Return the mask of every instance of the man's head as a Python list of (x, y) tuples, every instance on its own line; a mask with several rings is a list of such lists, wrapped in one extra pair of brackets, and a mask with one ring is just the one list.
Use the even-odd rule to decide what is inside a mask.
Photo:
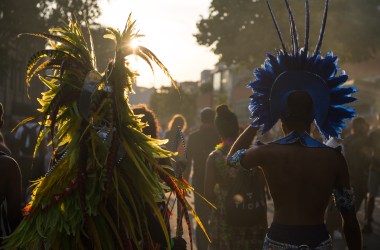
[(200, 113), (201, 122), (204, 124), (212, 124), (214, 123), (215, 115), (215, 111), (213, 110), (209, 107), (206, 107), (202, 109)]
[(355, 134), (362, 135), (366, 135), (369, 131), (369, 125), (365, 119), (361, 117), (358, 117), (353, 120), (352, 125), (353, 133)]
[(310, 126), (313, 120), (313, 102), (309, 94), (305, 92), (298, 91), (292, 93), (288, 96), (287, 103), (287, 107), (285, 115), (281, 119), (283, 129), (285, 133), (290, 132), (295, 130), (300, 131), (310, 131)]
[(2, 128), (4, 121), (3, 122), (3, 117), (4, 111), (2, 103), (0, 103), (0, 130)]

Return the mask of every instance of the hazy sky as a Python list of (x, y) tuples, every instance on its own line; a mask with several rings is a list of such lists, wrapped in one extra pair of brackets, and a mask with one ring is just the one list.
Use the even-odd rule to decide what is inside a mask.
[[(101, 0), (102, 15), (100, 21), (102, 24), (118, 28), (123, 29), (129, 14), (132, 12), (133, 19), (137, 20), (137, 28), (146, 36), (141, 39), (140, 43), (153, 51), (169, 70), (174, 78), (179, 82), (184, 81), (196, 81), (200, 79), (200, 72), (205, 69), (212, 69), (217, 60), (217, 56), (212, 53), (209, 48), (197, 45), (194, 35), (197, 31), (196, 22), (200, 19), (200, 15), (207, 16), (210, 0)], [(150, 87), (153, 86), (158, 87), (162, 85), (168, 85), (170, 81), (162, 74), (157, 71), (154, 77), (149, 71), (149, 67), (143, 63), (131, 58), (132, 63), (136, 64), (142, 76), (138, 78), (138, 85)]]

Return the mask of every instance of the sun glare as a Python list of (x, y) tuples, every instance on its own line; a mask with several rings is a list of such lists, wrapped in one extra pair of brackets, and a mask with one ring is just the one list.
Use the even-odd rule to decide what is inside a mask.
[(139, 39), (133, 39), (129, 44), (132, 48), (134, 51), (139, 45), (140, 47), (140, 43)]
[[(174, 0), (163, 0), (159, 1), (155, 0), (136, 1), (126, 0), (100, 0), (102, 11), (102, 15), (99, 20), (104, 26), (116, 28), (120, 30), (124, 29), (129, 13), (132, 13), (132, 19), (137, 20), (136, 24), (140, 34), (145, 35), (142, 39), (138, 38), (131, 42), (130, 46), (134, 51), (138, 45), (148, 48), (153, 51), (163, 64), (167, 67), (174, 78), (179, 81), (198, 80), (202, 70), (212, 68), (218, 57), (210, 53), (208, 48), (198, 46), (193, 35), (196, 31), (196, 24), (200, 14), (208, 15), (208, 8), (210, 0), (178, 1)], [(137, 85), (151, 87), (170, 86), (170, 80), (156, 67), (153, 75), (150, 68), (143, 59), (135, 60), (131, 56), (130, 62), (135, 65), (140, 74), (137, 80)]]

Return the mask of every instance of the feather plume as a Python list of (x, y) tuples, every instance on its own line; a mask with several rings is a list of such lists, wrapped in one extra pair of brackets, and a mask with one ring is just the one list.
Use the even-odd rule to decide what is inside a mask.
[[(87, 104), (81, 102), (82, 93), (86, 91), (85, 80), (89, 73), (97, 70), (91, 37), (88, 43), (78, 22), (72, 20), (63, 27), (50, 29), (51, 34), (45, 33), (31, 35), (47, 39), (53, 49), (38, 51), (32, 56), (27, 65), (27, 85), (36, 74), (47, 89), (39, 100), (42, 120), (38, 141), (41, 142), (45, 135), (50, 134), (54, 155), (52, 160), (53, 164), (46, 176), (33, 183), (33, 192), (31, 201), (24, 209), (24, 219), (16, 230), (6, 240), (6, 248), (33, 249), (45, 248), (54, 249), (86, 249), (90, 248), (103, 249), (136, 249), (151, 248), (154, 244), (146, 214), (141, 211), (150, 211), (158, 221), (164, 233), (168, 247), (170, 247), (169, 235), (162, 212), (158, 209), (157, 202), (163, 200), (164, 190), (162, 181), (166, 181), (168, 186), (177, 194), (181, 203), (184, 207), (186, 222), (190, 224), (188, 209), (192, 212), (202, 228), (203, 226), (190, 206), (182, 189), (191, 189), (187, 182), (176, 179), (157, 162), (157, 158), (172, 157), (172, 153), (161, 148), (162, 142), (142, 134), (142, 124), (131, 110), (125, 93), (133, 91), (132, 82), (138, 73), (128, 68), (125, 57), (134, 54), (142, 58), (152, 69), (154, 63), (166, 74), (175, 86), (175, 82), (168, 70), (152, 51), (142, 46), (133, 50), (129, 44), (132, 40), (142, 36), (136, 30), (136, 23), (130, 16), (123, 32), (109, 27), (106, 37), (114, 40), (116, 46), (114, 59), (103, 72), (97, 72), (102, 78), (92, 92)], [(85, 119), (78, 110), (88, 109), (89, 119)], [(45, 69), (56, 69), (48, 76), (40, 75)], [(26, 122), (38, 116), (23, 121)]]

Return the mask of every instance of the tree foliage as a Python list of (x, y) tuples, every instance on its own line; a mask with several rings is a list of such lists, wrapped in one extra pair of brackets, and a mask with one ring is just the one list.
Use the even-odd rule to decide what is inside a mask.
[(169, 121), (171, 117), (175, 114), (179, 113), (184, 115), (187, 120), (188, 125), (194, 125), (194, 119), (196, 116), (196, 95), (187, 93), (183, 91), (179, 86), (179, 92), (172, 87), (162, 87), (158, 90), (152, 94), (150, 101), (150, 106), (155, 113), (160, 122), (165, 122)]
[[(275, 29), (265, 0), (237, 0), (233, 1), (225, 0), (212, 0), (209, 10), (209, 17), (202, 17), (197, 24), (198, 32), (195, 36), (199, 44), (210, 47), (215, 54), (220, 56), (220, 61), (229, 65), (236, 64), (250, 68), (257, 66), (263, 61), (266, 52), (274, 52), (275, 47), (280, 49), (281, 45)], [(351, 0), (335, 0), (330, 2), (325, 36), (321, 50), (323, 54), (330, 50), (339, 55), (344, 61), (358, 61), (370, 58), (374, 53), (380, 49), (380, 0), (369, 0), (365, 1)], [(310, 0), (310, 51), (316, 45), (322, 20), (325, 0)], [(287, 49), (290, 45), (289, 29), (290, 30), (288, 13), (284, 1), (271, 0), (270, 2), (284, 38)], [(289, 0), (296, 22), (299, 35), (300, 45), (304, 46), (305, 12), (305, 1), (295, 0)]]
[[(25, 103), (27, 100), (25, 86), (25, 70), (26, 64), (30, 56), (33, 52), (42, 48), (45, 44), (44, 40), (33, 39), (27, 36), (17, 37), (21, 33), (37, 33), (44, 32), (51, 27), (56, 27), (63, 21), (68, 22), (69, 17), (75, 18), (82, 21), (83, 25), (85, 20), (93, 27), (98, 28), (95, 24), (96, 19), (100, 14), (100, 10), (98, 4), (98, 0), (44, 0), (2, 0), (0, 3), (0, 67), (0, 85), (8, 85), (17, 90), (16, 94), (20, 97), (16, 102), (23, 98)], [(34, 91), (38, 97), (40, 94), (40, 90), (33, 87), (31, 97), (36, 97), (33, 93)]]
[(67, 22), (70, 17), (74, 18), (75, 17), (79, 20), (86, 20), (89, 24), (93, 24), (100, 13), (98, 4), (98, 0), (89, 0), (85, 1), (81, 0), (30, 0), (26, 1), (22, 0), (14, 0), (10, 1), (0, 1), (0, 26), (1, 30), (0, 39), (1, 49), (9, 51), (16, 59), (18, 50), (28, 50), (35, 45), (28, 42), (16, 48), (17, 42), (16, 42), (18, 34), (28, 32), (30, 33), (41, 32), (52, 26), (57, 26), (62, 20)]
[(32, 47), (33, 48), (35, 44), (29, 42), (30, 40), (23, 44), (17, 39), (17, 35), (23, 32), (36, 32), (40, 30), (44, 27), (44, 22), (39, 17), (39, 11), (37, 7), (37, 1), (35, 0), (24, 1), (18, 0), (14, 0), (10, 1), (0, 1), (0, 27), (1, 31), (0, 36), (0, 47), (2, 62), (1, 67), (7, 64), (7, 60), (13, 59), (17, 60), (20, 55), (24, 53)]
[(37, 0), (38, 4), (37, 5), (40, 11), (40, 16), (46, 21), (48, 26), (57, 26), (58, 22), (62, 20), (66, 22), (70, 18), (75, 18), (81, 21), (86, 21), (90, 24), (94, 23), (96, 19), (100, 16), (100, 11), (98, 3), (98, 0)]

